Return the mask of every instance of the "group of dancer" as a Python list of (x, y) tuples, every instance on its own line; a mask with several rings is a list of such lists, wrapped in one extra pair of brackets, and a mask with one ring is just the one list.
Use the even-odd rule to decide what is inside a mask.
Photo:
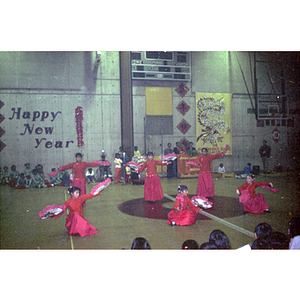
[[(95, 161), (91, 163), (86, 162), (82, 162), (82, 154), (76, 153), (76, 162), (63, 166), (57, 168), (56, 172), (73, 168), (74, 174), (73, 186), (67, 190), (71, 197), (61, 206), (54, 205), (48, 206), (40, 212), (40, 219), (58, 218), (68, 207), (70, 211), (66, 220), (66, 224), (69, 234), (83, 236), (94, 234), (98, 232), (83, 216), (83, 208), (85, 201), (101, 194), (99, 191), (104, 189), (111, 181), (110, 179), (100, 183), (93, 188), (90, 194), (86, 195), (85, 176), (84, 172), (87, 167), (99, 167), (103, 161)], [(196, 223), (197, 213), (204, 208), (199, 202), (191, 200), (188, 196), (188, 187), (181, 184), (178, 188), (178, 194), (172, 209), (169, 213), (167, 223), (171, 225), (187, 226)], [(253, 174), (249, 174), (246, 179), (246, 183), (237, 188), (237, 192), (240, 201), (243, 205), (245, 212), (254, 213), (262, 213), (268, 211), (269, 207), (263, 195), (264, 194), (255, 194), (256, 187), (261, 186), (275, 192), (279, 191), (273, 188), (273, 184), (266, 182), (255, 182)], [(213, 160), (224, 156), (229, 146), (225, 146), (224, 152), (210, 155), (207, 148), (202, 148), (201, 153), (194, 161), (189, 163), (200, 167), (197, 189), (197, 197), (205, 201), (214, 196), (214, 184), (210, 168), (210, 164)], [(146, 170), (144, 185), (144, 196), (146, 202), (153, 203), (164, 198), (160, 180), (156, 170), (156, 165), (167, 165), (171, 163), (170, 161), (162, 161), (154, 160), (153, 152), (149, 151), (147, 154), (147, 159), (143, 164), (139, 170), (132, 171), (138, 173)]]

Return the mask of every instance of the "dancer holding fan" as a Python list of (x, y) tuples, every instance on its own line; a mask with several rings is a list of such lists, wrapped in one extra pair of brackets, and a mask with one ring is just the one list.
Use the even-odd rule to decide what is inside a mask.
[(199, 166), (200, 168), (198, 180), (197, 192), (197, 196), (208, 197), (213, 197), (214, 195), (214, 184), (211, 173), (210, 166), (211, 161), (218, 158), (222, 158), (225, 154), (229, 147), (227, 144), (223, 152), (212, 155), (208, 155), (208, 150), (207, 148), (203, 148), (201, 149), (202, 155), (199, 155), (194, 161), (186, 163), (189, 164)]
[(74, 235), (78, 234), (80, 236), (86, 236), (95, 234), (99, 232), (95, 227), (90, 224), (88, 220), (83, 217), (83, 211), (82, 204), (87, 200), (100, 195), (100, 191), (102, 191), (110, 184), (111, 180), (107, 179), (106, 181), (100, 183), (93, 188), (89, 194), (80, 195), (80, 188), (73, 186), (68, 189), (68, 193), (72, 196), (62, 205), (56, 205), (56, 204), (48, 206), (39, 213), (40, 219), (48, 219), (52, 218), (52, 217), (56, 219), (64, 213), (68, 207), (70, 211), (66, 219), (66, 227), (68, 230), (70, 235)]

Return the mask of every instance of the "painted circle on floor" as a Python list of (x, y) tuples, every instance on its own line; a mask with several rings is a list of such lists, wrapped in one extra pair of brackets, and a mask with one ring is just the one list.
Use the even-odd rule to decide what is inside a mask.
[[(171, 210), (174, 202), (170, 199), (164, 198), (161, 200), (153, 202), (149, 201), (145, 201), (144, 198), (140, 198), (127, 201), (119, 205), (118, 208), (120, 211), (126, 214), (138, 217), (154, 219), (159, 219), (168, 220), (168, 214)], [(213, 202), (213, 207), (205, 211), (215, 216), (223, 219), (224, 218), (239, 216), (243, 214), (243, 206), (239, 202), (238, 198), (219, 196), (215, 196), (209, 200)], [(211, 220), (211, 219), (201, 214), (197, 214), (197, 220)], [(189, 196), (190, 198), (193, 196)]]

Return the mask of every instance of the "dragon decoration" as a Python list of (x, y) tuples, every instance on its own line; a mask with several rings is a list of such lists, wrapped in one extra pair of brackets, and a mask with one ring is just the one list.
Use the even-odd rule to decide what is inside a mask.
[(227, 133), (231, 131), (229, 127), (223, 119), (225, 112), (225, 105), (223, 101), (217, 100), (213, 98), (201, 98), (197, 102), (197, 107), (199, 111), (197, 118), (199, 123), (206, 129), (202, 129), (202, 133), (197, 138), (197, 143), (201, 139), (205, 143), (211, 143), (222, 142), (223, 137), (224, 133)]

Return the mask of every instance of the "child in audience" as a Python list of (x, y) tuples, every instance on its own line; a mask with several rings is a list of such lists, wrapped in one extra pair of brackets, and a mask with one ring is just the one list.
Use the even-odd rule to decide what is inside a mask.
[(242, 174), (235, 175), (235, 178), (239, 179), (244, 178), (246, 178), (248, 174), (251, 174), (252, 172), (251, 163), (247, 163), (247, 165), (248, 166), (244, 167), (244, 173)]
[(87, 183), (89, 184), (91, 182), (95, 182), (95, 174), (93, 169), (92, 168), (88, 168), (88, 170), (85, 175), (86, 175)]
[(151, 250), (151, 248), (148, 241), (144, 238), (142, 237), (138, 237), (134, 239), (131, 247), (131, 250)]
[(11, 187), (15, 187), (16, 184), (19, 177), (19, 173), (16, 169), (16, 166), (14, 165), (11, 166), (10, 178), (9, 185), (11, 185)]
[(181, 185), (177, 188), (179, 193), (176, 197), (176, 199), (172, 210), (170, 212), (169, 211), (167, 224), (174, 226), (175, 225), (185, 226), (186, 225), (192, 225), (196, 222), (197, 214), (201, 209), (193, 204), (190, 198), (186, 196), (188, 193), (188, 189), (186, 185)]
[(32, 174), (31, 178), (32, 182), (31, 183), (32, 187), (37, 188), (44, 188), (48, 186), (45, 184), (43, 179), (40, 175), (38, 170), (36, 169), (35, 168), (32, 172)]
[(26, 179), (24, 175), (24, 173), (20, 173), (20, 176), (17, 181), (15, 188), (18, 189), (25, 189), (26, 187)]
[[(49, 183), (53, 186), (62, 186), (63, 184), (63, 177), (66, 172), (67, 171), (60, 171), (53, 176), (50, 175), (49, 178)], [(52, 168), (51, 171), (54, 172), (56, 171), (56, 168)]]
[(115, 156), (114, 165), (115, 163), (115, 176), (114, 183), (122, 182), (121, 181), (121, 171), (122, 159), (121, 161), (119, 153), (116, 153)]
[(3, 175), (2, 180), (1, 184), (2, 182), (2, 185), (8, 184), (10, 180), (10, 173), (7, 166), (4, 166), (3, 171)]
[(195, 240), (191, 239), (187, 239), (189, 240), (184, 241), (182, 245), (182, 250), (190, 250), (199, 249), (199, 245), (198, 244)]
[(214, 243), (217, 247), (219, 249), (230, 249), (230, 244), (228, 238), (224, 232), (220, 230), (215, 230), (213, 231), (212, 231), (209, 237), (209, 241), (210, 243)]
[(225, 173), (225, 168), (223, 164), (221, 162), (220, 166), (219, 164), (218, 173)]

